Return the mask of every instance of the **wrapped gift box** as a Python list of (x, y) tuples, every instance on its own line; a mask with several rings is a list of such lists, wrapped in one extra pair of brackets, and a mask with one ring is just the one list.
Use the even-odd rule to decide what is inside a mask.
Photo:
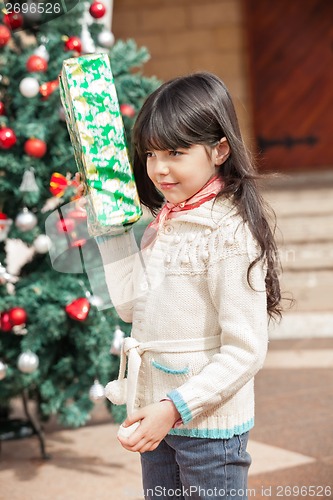
[(123, 124), (109, 58), (107, 54), (92, 54), (65, 60), (60, 77), (60, 95), (65, 111), (67, 124), (78, 169), (87, 187), (87, 202), (88, 224), (90, 234), (94, 236), (109, 233), (123, 226), (136, 222), (141, 216), (142, 212), (131, 165), (129, 160)]

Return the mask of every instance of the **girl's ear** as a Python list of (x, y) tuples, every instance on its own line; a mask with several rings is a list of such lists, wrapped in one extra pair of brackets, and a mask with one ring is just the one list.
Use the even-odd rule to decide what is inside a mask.
[(217, 166), (221, 165), (226, 161), (230, 154), (230, 147), (226, 138), (224, 136), (215, 147), (213, 152), (215, 164)]

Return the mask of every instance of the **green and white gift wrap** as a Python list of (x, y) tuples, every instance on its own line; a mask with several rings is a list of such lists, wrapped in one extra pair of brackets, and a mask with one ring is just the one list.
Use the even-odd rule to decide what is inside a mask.
[(65, 110), (67, 124), (78, 168), (87, 187), (87, 203), (88, 225), (90, 234), (94, 236), (109, 233), (114, 229), (136, 222), (141, 217), (142, 212), (133, 173), (129, 159), (126, 142), (124, 128), (109, 58), (107, 54), (91, 54), (64, 60), (60, 78), (60, 94), (62, 103)]

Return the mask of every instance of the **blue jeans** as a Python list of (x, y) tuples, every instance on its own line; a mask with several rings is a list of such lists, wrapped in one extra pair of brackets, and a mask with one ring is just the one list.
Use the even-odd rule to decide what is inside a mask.
[(187, 498), (205, 500), (219, 499), (232, 500), (247, 500), (247, 482), (248, 470), (252, 460), (246, 449), (249, 432), (228, 439), (215, 439), (197, 438), (167, 435), (155, 450), (147, 452), (141, 454), (141, 459), (144, 495), (146, 500), (151, 500), (164, 498), (171, 499), (183, 499)]

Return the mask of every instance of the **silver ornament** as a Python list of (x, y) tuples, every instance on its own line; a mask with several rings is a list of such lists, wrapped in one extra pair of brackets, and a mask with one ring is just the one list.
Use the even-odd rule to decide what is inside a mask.
[(41, 234), (34, 240), (33, 245), (37, 253), (43, 254), (47, 253), (50, 249), (52, 244), (51, 240), (48, 235), (43, 234)]
[(0, 360), (0, 380), (2, 380), (6, 377), (7, 371), (7, 365), (5, 363)]
[(29, 209), (25, 207), (17, 216), (15, 220), (15, 224), (17, 228), (24, 232), (32, 229), (36, 226), (37, 222), (37, 218)]
[(104, 386), (97, 380), (95, 380), (89, 391), (89, 397), (91, 401), (96, 402), (105, 399), (105, 395)]
[(38, 368), (39, 364), (39, 359), (37, 355), (31, 351), (30, 350), (25, 352), (24, 352), (19, 356), (17, 364), (19, 370), (25, 373), (29, 374), (34, 372)]
[(110, 353), (114, 355), (120, 356), (122, 347), (122, 345), (125, 334), (120, 328), (121, 327), (117, 326), (114, 332), (113, 340), (111, 346)]
[(97, 38), (98, 42), (101, 46), (106, 48), (110, 48), (114, 45), (115, 41), (115, 38), (112, 32), (106, 30), (99, 33)]

